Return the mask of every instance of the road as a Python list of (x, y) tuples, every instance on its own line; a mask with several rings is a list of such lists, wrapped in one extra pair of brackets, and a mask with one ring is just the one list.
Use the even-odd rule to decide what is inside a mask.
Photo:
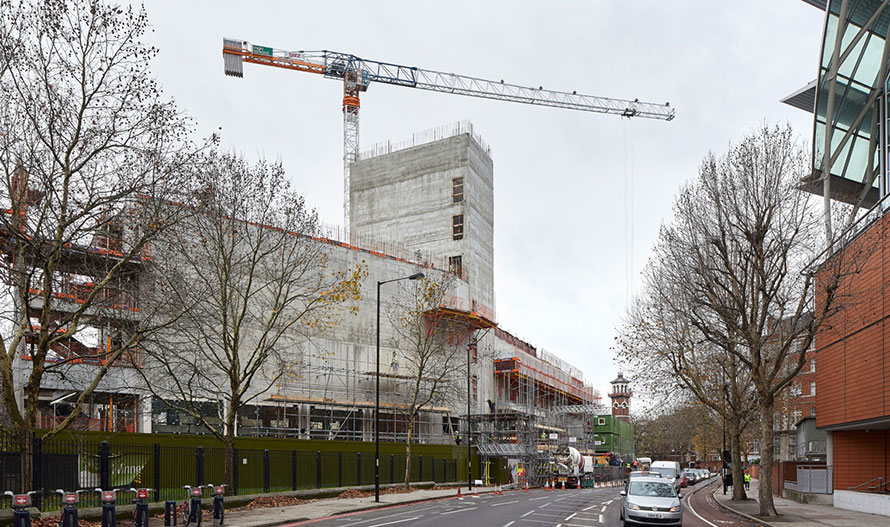
[[(516, 491), (506, 492), (502, 495), (482, 495), (478, 497), (465, 497), (460, 500), (453, 498), (360, 513), (349, 514), (294, 524), (318, 527), (408, 527), (412, 526), (441, 527), (456, 525), (487, 527), (587, 527), (620, 526), (619, 514), (620, 510), (619, 487), (613, 488), (550, 491), (536, 490), (528, 492)], [(749, 523), (724, 513), (710, 496), (717, 482), (712, 482), (705, 487), (701, 482), (698, 488), (684, 489), (683, 527), (750, 527)]]

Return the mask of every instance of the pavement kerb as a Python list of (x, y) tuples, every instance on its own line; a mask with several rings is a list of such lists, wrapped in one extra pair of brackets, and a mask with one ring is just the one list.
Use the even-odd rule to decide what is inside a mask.
[(774, 527), (771, 523), (751, 515), (741, 512), (730, 506), (721, 502), (716, 496), (718, 488), (712, 494), (713, 499), (720, 507), (729, 512), (735, 514), (755, 523), (767, 527)]

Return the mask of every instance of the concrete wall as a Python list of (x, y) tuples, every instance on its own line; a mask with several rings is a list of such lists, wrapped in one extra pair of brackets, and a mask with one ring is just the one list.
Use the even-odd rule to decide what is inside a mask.
[(890, 495), (886, 495), (840, 490), (836, 490), (833, 495), (835, 507), (859, 512), (890, 516)]
[[(350, 176), (350, 229), (353, 234), (402, 243), (407, 249), (431, 254), (437, 266), (447, 269), (448, 257), (460, 256), (469, 287), (469, 298), (495, 311), (493, 264), (494, 233), (493, 162), (486, 152), (468, 133), (456, 136), (359, 161), (353, 164)], [(456, 215), (464, 215), (463, 240), (453, 240), (452, 219)], [(453, 179), (463, 177), (464, 200), (454, 204), (452, 197)]]

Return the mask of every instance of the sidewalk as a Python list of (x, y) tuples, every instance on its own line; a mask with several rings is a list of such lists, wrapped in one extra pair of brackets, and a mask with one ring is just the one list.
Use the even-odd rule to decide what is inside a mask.
[[(376, 503), (373, 497), (339, 499), (335, 498), (319, 499), (303, 504), (290, 506), (226, 512), (225, 522), (228, 527), (247, 527), (274, 526), (327, 517), (339, 514), (356, 512), (439, 499), (456, 498), (456, 489), (446, 489), (444, 490), (417, 490), (413, 492), (401, 494), (381, 494), (380, 503)], [(479, 494), (495, 492), (495, 487), (480, 488), (478, 490)], [(463, 490), (466, 501), (473, 499), (471, 495), (467, 495)]]
[(889, 524), (886, 516), (864, 513), (835, 508), (827, 505), (803, 504), (784, 498), (774, 496), (775, 507), (780, 516), (772, 518), (763, 519), (758, 517), (759, 507), (757, 499), (759, 479), (752, 479), (747, 495), (749, 499), (744, 502), (733, 502), (731, 490), (724, 496), (722, 492), (722, 485), (714, 494), (715, 501), (721, 506), (760, 524), (770, 526), (793, 527), (815, 526), (826, 525), (840, 527), (885, 527)]

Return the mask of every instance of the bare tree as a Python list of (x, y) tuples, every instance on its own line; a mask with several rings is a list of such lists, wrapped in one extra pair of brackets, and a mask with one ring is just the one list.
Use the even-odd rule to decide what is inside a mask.
[[(617, 355), (619, 359), (633, 374), (634, 382), (663, 408), (674, 408), (686, 404), (691, 396), (708, 410), (720, 416), (725, 420), (731, 454), (733, 481), (741, 481), (743, 472), (742, 453), (742, 436), (749, 425), (757, 419), (757, 408), (753, 384), (738, 359), (732, 354), (708, 342), (672, 301), (676, 282), (661, 274), (660, 260), (655, 259), (644, 272), (645, 292), (636, 301), (619, 333)], [(733, 499), (744, 500), (746, 496), (743, 485), (733, 485)]]
[[(172, 103), (163, 98), (148, 68), (156, 51), (140, 41), (148, 26), (145, 12), (86, 0), (25, 2), (0, 0), (0, 166), (2, 170), (0, 228), (4, 242), (0, 278), (9, 290), (0, 301), (0, 398), (6, 418), (4, 428), (16, 436), (22, 455), (22, 487), (31, 484), (31, 436), (37, 424), (40, 391), (48, 375), (80, 392), (67, 419), (51, 424), (47, 439), (68, 426), (112, 367), (134, 351), (153, 321), (150, 312), (138, 310), (139, 276), (151, 259), (150, 242), (176, 222), (183, 211), (164, 207), (165, 200), (176, 199), (187, 184), (186, 174), (192, 164), (194, 148), (186, 142), (191, 125)], [(102, 331), (102, 338), (91, 346), (77, 341), (83, 334)]]
[(460, 400), (463, 393), (459, 382), (466, 370), (465, 343), (471, 330), (461, 321), (451, 318), (447, 312), (440, 309), (455, 282), (454, 275), (441, 274), (434, 277), (427, 276), (421, 280), (412, 281), (403, 286), (400, 301), (387, 313), (395, 330), (394, 346), (398, 351), (400, 387), (397, 391), (400, 404), (397, 411), (407, 424), (405, 478), (405, 487), (410, 486), (411, 448), (419, 414), (435, 405), (443, 405), (448, 401)]
[[(172, 295), (179, 308), (177, 322), (151, 346), (149, 367), (144, 370), (148, 388), (171, 407), (190, 414), (225, 445), (225, 482), (231, 485), (238, 411), (274, 386), (307, 338), (337, 324), (343, 308), (355, 311), (362, 279), (367, 275), (365, 265), (337, 268), (329, 259), (330, 246), (319, 240), (317, 214), (306, 207), (303, 198), (291, 191), (281, 165), (262, 162), (252, 165), (233, 155), (212, 155), (205, 170), (198, 173), (200, 211), (168, 236), (165, 261), (154, 267), (155, 279), (164, 295)], [(209, 414), (203, 409), (218, 402), (219, 413)]]
[[(789, 126), (771, 128), (764, 126), (732, 146), (724, 157), (708, 156), (702, 164), (698, 178), (682, 191), (675, 204), (673, 223), (663, 227), (655, 251), (658, 279), (671, 284), (670, 293), (658, 299), (671, 316), (666, 323), (683, 322), (679, 329), (700, 335), (706, 344), (722, 351), (737, 376), (749, 376), (759, 405), (762, 479), (759, 489), (760, 515), (775, 516), (771, 480), (775, 399), (800, 371), (806, 356), (795, 352), (797, 341), (806, 349), (827, 318), (844, 306), (838, 289), (843, 277), (859, 271), (866, 254), (840, 253), (820, 264), (820, 279), (817, 284), (811, 264), (829, 244), (820, 236), (821, 224), (806, 194), (796, 188), (810, 168), (805, 150), (794, 140)], [(685, 368), (699, 361), (691, 356), (681, 366)]]

